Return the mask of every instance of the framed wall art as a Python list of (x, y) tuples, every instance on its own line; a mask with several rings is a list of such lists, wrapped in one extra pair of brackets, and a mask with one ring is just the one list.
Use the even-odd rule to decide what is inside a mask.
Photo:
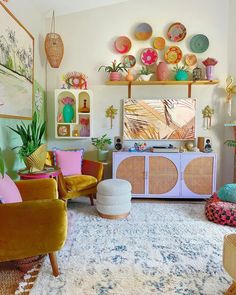
[(30, 33), (16, 18), (0, 1), (0, 117), (4, 117), (24, 119), (32, 119), (33, 99), (33, 95), (34, 89), (33, 85), (34, 77), (34, 38)]
[(161, 99), (140, 100), (130, 99), (124, 100), (124, 114), (123, 135), (125, 140), (194, 140), (195, 136), (195, 126), (196, 100), (189, 98), (184, 99), (166, 98)]

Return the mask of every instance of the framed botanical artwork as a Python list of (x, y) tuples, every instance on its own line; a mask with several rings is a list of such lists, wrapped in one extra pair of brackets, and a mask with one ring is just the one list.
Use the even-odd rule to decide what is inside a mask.
[(34, 38), (30, 33), (16, 18), (0, 1), (0, 117), (4, 117), (26, 119), (32, 119), (33, 103), (33, 97), (34, 89), (33, 85), (34, 77)]
[(170, 98), (163, 98), (159, 99), (140, 100), (130, 99), (124, 100), (124, 110), (123, 135), (125, 140), (194, 140), (195, 136), (195, 124), (196, 100), (191, 98), (180, 99)]

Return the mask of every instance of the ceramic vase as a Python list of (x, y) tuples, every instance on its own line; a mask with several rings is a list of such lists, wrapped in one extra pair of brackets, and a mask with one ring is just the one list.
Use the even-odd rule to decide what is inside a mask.
[(106, 162), (107, 160), (109, 151), (107, 150), (102, 150), (98, 149), (97, 152), (98, 161), (102, 162)]
[(156, 72), (156, 76), (157, 80), (162, 81), (167, 80), (168, 78), (169, 72), (167, 64), (164, 62), (159, 62), (159, 64), (157, 66)]
[(111, 72), (110, 75), (110, 81), (120, 81), (121, 79), (121, 73), (119, 72)]
[(213, 65), (210, 65), (206, 66), (206, 76), (207, 80), (213, 80), (214, 70), (214, 66)]
[(128, 73), (125, 78), (126, 80), (127, 81), (132, 82), (134, 80), (134, 76), (132, 75), (130, 70), (128, 70)]
[(72, 120), (74, 116), (74, 110), (71, 104), (65, 104), (63, 110), (63, 118), (65, 123), (71, 123)]
[(80, 136), (83, 137), (89, 137), (90, 136), (90, 132), (89, 127), (90, 126), (82, 125), (80, 132)]
[(188, 80), (188, 73), (184, 70), (179, 70), (176, 72), (175, 79), (175, 80), (179, 81), (183, 81)]
[(152, 73), (148, 75), (140, 75), (139, 80), (142, 81), (149, 81), (152, 75)]

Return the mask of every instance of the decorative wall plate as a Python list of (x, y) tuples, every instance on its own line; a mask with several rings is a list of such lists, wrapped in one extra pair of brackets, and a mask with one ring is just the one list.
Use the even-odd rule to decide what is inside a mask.
[(158, 59), (158, 55), (155, 49), (151, 48), (147, 48), (143, 50), (141, 54), (141, 60), (143, 64), (148, 65), (154, 65), (152, 64), (156, 63), (157, 59)]
[(193, 36), (190, 41), (190, 47), (192, 51), (192, 52), (197, 53), (201, 53), (205, 52), (208, 48), (209, 46), (209, 42), (208, 38), (204, 35), (203, 34), (199, 34), (194, 36)]
[(186, 65), (190, 66), (194, 66), (197, 62), (197, 58), (196, 55), (192, 54), (187, 54), (185, 57), (185, 61)]
[(132, 44), (129, 38), (125, 36), (121, 36), (117, 38), (114, 44), (115, 50), (120, 53), (123, 54), (128, 52), (131, 48)]
[(136, 58), (132, 55), (124, 55), (122, 59), (122, 63), (128, 68), (131, 68), (135, 66), (136, 62)]
[(153, 45), (155, 49), (159, 50), (163, 50), (165, 47), (165, 39), (162, 37), (156, 37), (154, 40)]
[(137, 40), (145, 40), (149, 39), (152, 35), (152, 27), (147, 23), (140, 23), (135, 29), (134, 34)]
[(173, 47), (169, 47), (168, 49), (165, 53), (164, 57), (167, 62), (171, 64), (175, 64), (179, 63), (182, 58), (182, 52), (180, 48), (176, 46), (171, 46)]
[(177, 23), (173, 23), (169, 28), (167, 34), (168, 39), (174, 42), (178, 42), (184, 39), (186, 35), (187, 31), (186, 32), (186, 27), (182, 24), (178, 22)]

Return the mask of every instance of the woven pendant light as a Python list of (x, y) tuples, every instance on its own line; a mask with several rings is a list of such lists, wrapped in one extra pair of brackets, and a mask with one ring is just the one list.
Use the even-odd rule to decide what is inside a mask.
[(59, 34), (55, 33), (55, 19), (54, 10), (53, 13), (51, 27), (51, 33), (49, 33), (46, 35), (45, 42), (45, 50), (47, 58), (48, 61), (52, 68), (59, 68), (61, 61), (63, 57), (64, 51), (64, 47), (63, 42)]

